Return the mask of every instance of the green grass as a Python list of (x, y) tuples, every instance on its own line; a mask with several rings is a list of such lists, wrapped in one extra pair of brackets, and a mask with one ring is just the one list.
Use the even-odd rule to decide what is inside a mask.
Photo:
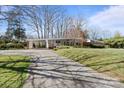
[(2, 55), (1, 57), (0, 55), (0, 88), (17, 88), (22, 86), (24, 82), (27, 78), (28, 77), (27, 68), (28, 68), (30, 64), (29, 60), (30, 58), (26, 56), (13, 55), (13, 56)]
[(99, 72), (107, 74), (110, 76), (117, 78), (121, 81), (124, 81), (124, 49), (99, 49), (83, 48), (72, 48), (70, 49), (61, 49), (56, 51), (57, 53), (61, 55), (69, 58), (75, 61), (80, 62), (80, 63), (92, 68), (93, 69), (97, 70)]

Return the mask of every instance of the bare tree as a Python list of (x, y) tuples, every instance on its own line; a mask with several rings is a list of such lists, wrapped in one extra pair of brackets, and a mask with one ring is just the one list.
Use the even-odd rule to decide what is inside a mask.
[(24, 11), (26, 15), (28, 20), (27, 22), (28, 26), (32, 27), (32, 28), (36, 33), (37, 31), (37, 35), (39, 39), (42, 38), (52, 38), (54, 37), (55, 23), (56, 25), (58, 18), (59, 20), (61, 9), (57, 6), (25, 6)]
[(100, 28), (99, 30), (96, 28), (92, 28), (94, 29), (89, 29), (89, 33), (90, 39), (96, 40), (100, 38), (101, 38), (100, 35)]
[(41, 24), (39, 16), (38, 7), (36, 6), (24, 6), (23, 9), (23, 11), (26, 17), (26, 21), (25, 22), (27, 26), (37, 33), (37, 36), (39, 40), (41, 38), (40, 34), (42, 22)]
[(60, 19), (61, 12), (61, 8), (58, 6), (42, 6), (42, 8), (43, 12), (42, 10), (43, 17), (44, 27), (44, 31), (45, 33), (44, 34), (45, 38), (53, 38), (54, 36), (54, 32), (53, 32), (55, 29), (55, 25), (58, 24), (59, 24), (58, 21), (59, 17)]
[[(30, 30), (36, 34), (38, 39), (45, 38), (52, 38), (56, 37), (58, 38), (62, 38), (67, 36), (68, 37), (70, 32), (70, 37), (76, 38), (81, 37), (87, 37), (87, 35), (84, 36), (84, 33), (87, 34), (87, 30), (85, 28), (86, 23), (79, 15), (77, 18), (71, 17), (67, 15), (66, 14), (66, 10), (61, 8), (61, 6), (45, 6), (47, 5), (40, 6), (36, 5), (38, 6), (10, 6), (15, 8), (17, 12), (13, 14), (8, 13), (8, 11), (4, 11), (3, 16), (3, 18), (7, 18), (8, 22), (8, 23), (12, 21), (10, 20), (13, 19), (13, 18), (18, 15), (13, 15), (19, 13), (21, 13), (21, 15), (23, 22), (26, 26), (26, 29), (27, 27), (29, 31)], [(9, 24), (7, 25), (9, 26)], [(10, 9), (9, 10), (10, 12)]]
[(71, 17), (69, 21), (68, 19), (69, 22), (68, 27), (65, 32), (65, 34), (64, 34), (66, 38), (83, 38), (83, 39), (87, 37), (89, 35), (84, 35), (88, 33), (86, 33), (87, 30), (85, 28), (86, 23), (81, 17), (77, 18), (73, 18)]

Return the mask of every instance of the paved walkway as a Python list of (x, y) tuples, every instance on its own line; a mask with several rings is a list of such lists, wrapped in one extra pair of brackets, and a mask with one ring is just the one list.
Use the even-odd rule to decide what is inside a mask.
[(99, 87), (103, 88), (110, 87), (124, 87), (124, 84), (118, 82), (118, 80), (114, 79), (102, 74), (98, 73), (95, 71), (83, 65), (68, 59), (59, 56), (51, 50), (10, 50), (6, 51), (0, 51), (0, 54), (4, 54), (2, 55), (9, 54), (15, 54), (29, 55), (33, 57), (33, 62), (31, 66), (30, 65), (28, 72), (29, 70), (30, 75), (28, 79), (26, 81), (23, 87), (26, 88), (55, 88), (53, 87), (58, 88), (83, 88), (87, 87), (88, 88)]

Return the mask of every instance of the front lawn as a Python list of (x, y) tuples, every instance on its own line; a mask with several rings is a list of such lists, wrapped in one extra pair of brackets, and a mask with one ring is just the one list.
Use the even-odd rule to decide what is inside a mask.
[(2, 56), (4, 55), (0, 56), (0, 88), (17, 88), (22, 86), (24, 82), (27, 78), (28, 77), (27, 68), (28, 68), (30, 64), (29, 60), (30, 58), (26, 56), (13, 55), (12, 57), (12, 55), (10, 56), (6, 55)]
[(87, 48), (89, 49), (85, 48), (71, 48), (69, 49), (60, 49), (56, 51), (57, 53), (61, 55), (69, 58), (75, 61), (80, 62), (80, 63), (92, 68), (93, 69), (97, 70), (98, 72), (108, 74), (110, 76), (117, 78), (121, 81), (124, 81), (124, 49), (93, 49)]

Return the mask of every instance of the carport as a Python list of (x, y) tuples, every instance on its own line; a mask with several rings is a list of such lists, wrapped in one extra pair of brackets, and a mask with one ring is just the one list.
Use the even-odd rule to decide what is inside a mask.
[(44, 48), (51, 48), (62, 45), (71, 45), (72, 46), (81, 44), (79, 45), (83, 45), (83, 39), (81, 38), (52, 38), (50, 39), (29, 39), (25, 40), (28, 42), (28, 48), (31, 49), (36, 48), (35, 45), (39, 44), (39, 43), (44, 46), (46, 47)]

